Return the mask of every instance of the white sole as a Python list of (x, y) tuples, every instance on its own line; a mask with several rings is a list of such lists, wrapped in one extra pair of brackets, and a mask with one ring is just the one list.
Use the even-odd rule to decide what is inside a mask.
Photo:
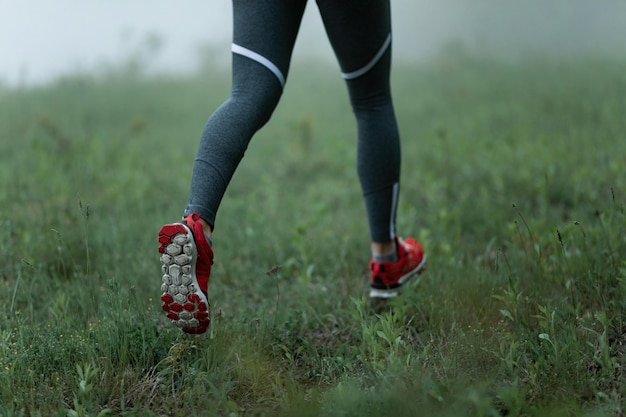
[[(209, 304), (206, 297), (199, 287), (196, 276), (197, 250), (193, 235), (187, 225), (181, 224), (188, 233), (178, 233), (171, 238), (160, 258), (163, 273), (161, 289), (164, 297), (167, 293), (173, 298), (173, 302), (167, 303), (167, 316), (175, 326), (184, 329), (189, 328), (193, 329), (200, 327), (201, 323), (199, 319), (195, 317), (198, 312), (204, 311), (199, 307), (203, 301), (208, 313)], [(193, 294), (197, 295), (198, 299), (194, 301), (194, 299)]]

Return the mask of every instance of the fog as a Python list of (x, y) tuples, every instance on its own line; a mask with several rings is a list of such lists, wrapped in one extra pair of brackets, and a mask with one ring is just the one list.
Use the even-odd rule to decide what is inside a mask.
[[(11, 85), (31, 85), (45, 83), (65, 74), (80, 72), (102, 72), (120, 65), (134, 58), (142, 58), (148, 72), (190, 73), (198, 68), (200, 51), (212, 51), (210, 57), (215, 65), (227, 66), (230, 58), (231, 18), (231, 0), (188, 0), (176, 2), (169, 0), (0, 0), (0, 83)], [(394, 60), (399, 61), (423, 61), (452, 43), (469, 51), (507, 56), (520, 56), (528, 53), (554, 55), (598, 54), (619, 56), (626, 53), (626, 0), (392, 0), (394, 28)], [(332, 62), (334, 58), (327, 41), (315, 3), (311, 0), (307, 8), (294, 54), (294, 61), (310, 59)]]

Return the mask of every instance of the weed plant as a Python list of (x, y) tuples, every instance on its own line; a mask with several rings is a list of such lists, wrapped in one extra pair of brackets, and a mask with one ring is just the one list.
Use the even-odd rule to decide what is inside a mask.
[(458, 54), (444, 54), (425, 64), (395, 67), (393, 85), (403, 144), (403, 175), (398, 230), (423, 240), (429, 257), (428, 272), (385, 306), (367, 302), (368, 233), (355, 168), (355, 126), (341, 79), (329, 68), (295, 65), (276, 115), (254, 139), (224, 201), (215, 232), (216, 261), (211, 281), (212, 325), (207, 335), (191, 337), (170, 326), (160, 311), (156, 233), (161, 224), (179, 219), (186, 202), (192, 163), (203, 122), (228, 94), (228, 75), (213, 70), (191, 78), (71, 76), (44, 87), (0, 91), (0, 293), (0, 416), (196, 415), (245, 416), (624, 416), (626, 405), (626, 100), (626, 61), (585, 58), (562, 60), (531, 58), (514, 63)]

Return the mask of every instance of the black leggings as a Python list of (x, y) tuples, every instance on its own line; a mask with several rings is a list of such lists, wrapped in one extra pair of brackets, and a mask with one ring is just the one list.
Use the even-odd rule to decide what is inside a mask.
[[(252, 137), (270, 118), (280, 99), (288, 72), (293, 48), (307, 0), (233, 0), (234, 33), (233, 38), (232, 89), (230, 98), (217, 109), (208, 121), (203, 131), (193, 169), (190, 198), (185, 214), (196, 212), (214, 228), (217, 211), (226, 189)], [(371, 239), (377, 242), (389, 241), (395, 237), (395, 218), (400, 170), (400, 140), (390, 92), (389, 78), (391, 59), (391, 29), (389, 0), (316, 0), (326, 31), (336, 55), (347, 86), (358, 129), (357, 168), (367, 212)]]

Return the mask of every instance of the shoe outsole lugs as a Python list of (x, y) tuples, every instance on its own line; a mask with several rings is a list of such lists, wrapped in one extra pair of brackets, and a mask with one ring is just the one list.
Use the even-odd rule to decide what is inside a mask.
[(186, 225), (179, 223), (164, 225), (159, 232), (159, 251), (161, 255), (160, 260), (162, 268), (162, 308), (166, 313), (166, 317), (171, 320), (174, 325), (187, 333), (196, 334), (205, 332), (210, 325), (209, 310), (209, 304), (207, 298), (200, 288), (196, 276), (196, 265), (198, 254), (193, 235)]

